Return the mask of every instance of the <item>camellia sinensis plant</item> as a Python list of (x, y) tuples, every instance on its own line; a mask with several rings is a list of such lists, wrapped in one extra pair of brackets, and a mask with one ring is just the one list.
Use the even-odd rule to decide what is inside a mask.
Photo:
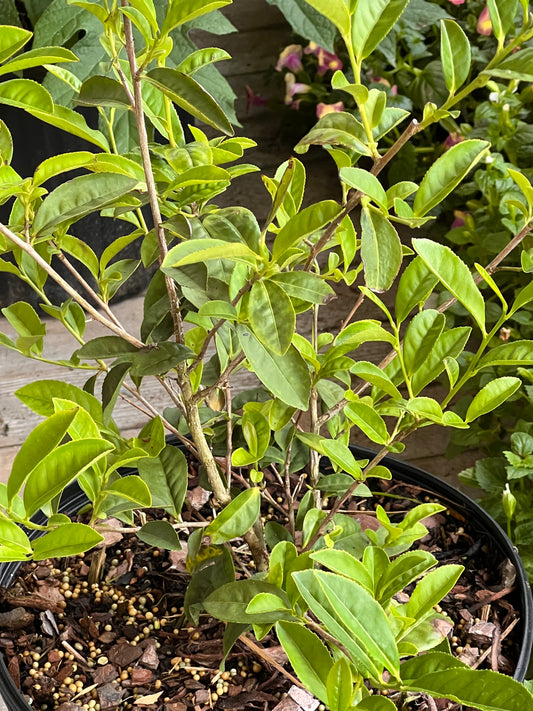
[[(10, 166), (12, 147), (7, 126), (0, 126), (0, 198), (11, 205), (9, 224), (0, 226), (1, 269), (26, 281), (40, 295), (43, 315), (60, 320), (77, 344), (58, 364), (88, 373), (84, 390), (55, 379), (32, 382), (17, 391), (18, 398), (45, 419), (32, 431), (16, 457), (8, 483), (0, 487), (0, 558), (5, 561), (51, 558), (86, 552), (101, 542), (111, 516), (133, 527), (147, 544), (176, 550), (187, 534), (190, 577), (184, 611), (193, 622), (206, 612), (227, 622), (225, 649), (252, 627), (258, 640), (274, 629), (303, 685), (333, 711), (393, 711), (423, 693), (487, 711), (522, 711), (533, 706), (533, 696), (517, 681), (490, 671), (473, 671), (450, 654), (435, 605), (453, 588), (463, 568), (441, 564), (429, 552), (408, 550), (427, 531), (421, 521), (444, 507), (422, 503), (395, 524), (378, 508), (379, 530), (366, 532), (339, 508), (352, 496), (368, 497), (368, 477), (391, 477), (380, 461), (386, 453), (402, 451), (404, 438), (417, 428), (438, 424), (461, 429), (511, 396), (521, 381), (508, 374), (485, 383), (462, 418), (453, 409), (454, 400), (471, 378), (490, 365), (533, 364), (533, 341), (509, 343), (487, 352), (487, 344), (509, 316), (533, 300), (533, 284), (523, 288), (509, 304), (501, 297), (493, 272), (530, 232), (533, 218), (533, 187), (519, 171), (511, 174), (521, 192), (522, 229), (492, 262), (472, 273), (450, 248), (423, 238), (402, 245), (395, 225), (417, 228), (432, 221), (431, 212), (491, 150), (485, 140), (466, 140), (452, 147), (431, 166), (419, 184), (403, 180), (385, 189), (378, 176), (410, 138), (448, 115), (457, 117), (461, 101), (496, 72), (520, 79), (533, 73), (533, 23), (526, 0), (491, 0), (488, 4), (499, 47), (482, 72), (470, 77), (470, 45), (458, 24), (447, 20), (441, 24), (441, 68), (449, 94), (442, 106), (427, 104), (422, 121), (411, 120), (406, 111), (388, 106), (385, 92), (361, 84), (361, 66), (398, 21), (409, 0), (308, 0), (334, 23), (346, 45), (351, 67), (334, 75), (334, 86), (355, 99), (358, 116), (340, 112), (324, 116), (294, 149), (304, 154), (311, 145), (322, 145), (338, 166), (342, 200), (327, 199), (304, 207), (305, 166), (294, 156), (263, 181), (273, 200), (264, 225), (243, 206), (217, 208), (216, 197), (254, 166), (235, 162), (253, 142), (237, 137), (223, 111), (195, 79), (195, 72), (223, 56), (212, 49), (195, 51), (176, 68), (166, 66), (172, 30), (229, 1), (193, 0), (156, 3), (151, 0), (68, 1), (99, 18), (109, 61), (81, 84), (64, 64), (75, 57), (55, 49), (37, 57), (76, 90), (77, 104), (98, 107), (104, 131), (90, 130), (73, 110), (58, 108), (43, 87), (26, 79), (9, 79), (0, 86), (0, 100), (44, 117), (63, 114), (65, 130), (83, 135), (100, 149), (52, 156), (30, 176), (19, 176)], [(18, 302), (2, 310), (17, 336), (0, 335), (4, 346), (43, 363), (46, 324), (30, 305)], [(130, 333), (116, 316), (110, 298), (134, 269), (156, 269), (145, 298), (139, 333)], [(134, 231), (98, 255), (68, 232), (73, 223), (94, 211), (133, 223)], [(188, 493), (188, 466), (184, 450), (199, 462), (201, 480), (218, 515), (193, 527), (180, 518)], [(317, 315), (338, 282), (355, 283), (362, 283), (337, 333), (319, 333)], [(26, 31), (7, 26), (0, 28), (2, 73), (14, 72), (33, 58), (19, 50), (30, 39)], [(137, 437), (124, 439), (113, 419), (114, 404), (122, 394), (148, 414), (147, 423)], [(91, 500), (87, 523), (73, 522), (58, 510), (63, 491), (75, 480)], [(137, 146), (125, 155), (116, 154), (115, 132), (125, 111), (136, 119)], [(357, 461), (347, 445), (353, 428), (364, 433), (380, 450), (371, 461)], [(192, 126), (193, 142), (185, 143), (175, 104), (217, 132), (215, 138)], [(169, 396), (169, 407), (161, 414), (143, 393), (143, 383), (154, 377)], [(378, 364), (357, 359), (357, 347), (372, 341), (387, 344), (391, 354)], [(471, 314), (472, 327), (447, 327), (444, 310), (457, 301)], [(251, 559), (237, 582), (230, 541), (245, 539)], [(502, 300), (502, 317), (488, 330), (484, 295), (494, 293)], [(261, 382), (255, 390), (236, 394), (234, 376), (246, 368)], [(119, 259), (122, 248), (133, 239), (141, 241), (141, 264)], [(51, 303), (46, 293), (46, 279), (53, 279), (66, 290), (63, 303)], [(425, 307), (435, 287), (445, 287), (451, 296), (439, 309)], [(286, 526), (260, 518), (262, 501), (278, 510)], [(425, 388), (442, 376), (447, 386), (440, 400), (424, 395)], [(97, 320), (109, 334), (85, 340), (86, 319)], [(311, 333), (296, 332), (296, 314), (311, 311)], [(275, 500), (263, 478), (269, 469), (285, 496)], [(375, 305), (377, 319), (357, 319), (363, 300)], [(389, 310), (379, 294), (396, 289), (395, 307)], [(148, 520), (137, 512), (155, 506), (165, 517)], [(153, 127), (169, 142), (163, 145), (149, 141)], [(381, 150), (382, 137), (398, 134), (391, 148)], [(183, 448), (166, 443), (165, 431), (177, 436)], [(55, 271), (61, 261), (72, 276), (67, 281)], [(320, 458), (327, 457), (334, 471), (322, 474)], [(65, 176), (58, 188), (47, 189), (49, 179)], [(31, 520), (40, 509), (47, 516), (44, 525)], [(137, 471), (122, 477), (118, 470), (135, 465)], [(462, 358), (467, 341), (475, 354)], [(410, 596), (394, 597), (411, 584)], [(30, 540), (24, 529), (42, 532)], [(90, 574), (97, 578), (99, 555)]]

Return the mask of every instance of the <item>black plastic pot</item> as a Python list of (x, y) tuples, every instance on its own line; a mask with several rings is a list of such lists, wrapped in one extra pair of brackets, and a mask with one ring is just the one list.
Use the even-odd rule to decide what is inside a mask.
[[(519, 625), (522, 637), (521, 651), (513, 677), (520, 682), (525, 679), (530, 659), (533, 639), (533, 598), (524, 567), (516, 549), (503, 530), (476, 502), (444, 481), (416, 467), (387, 455), (382, 463), (390, 469), (395, 480), (421, 487), (426, 492), (439, 498), (447, 507), (455, 510), (467, 519), (471, 527), (480, 534), (489, 538), (501, 554), (502, 559), (508, 558), (515, 567), (517, 574), (516, 582), (517, 606), (520, 613), (520, 621)], [(0, 654), (0, 690), (9, 711), (33, 711), (17, 688), (8, 672), (2, 656)], [(85, 494), (75, 485), (70, 485), (61, 501), (60, 512), (65, 513), (75, 512), (88, 502)], [(0, 586), (9, 587), (16, 576), (20, 565), (19, 563), (0, 564)], [(376, 452), (360, 447), (350, 447), (357, 459), (372, 459)], [(35, 519), (38, 523), (45, 522), (44, 518), (37, 515)]]

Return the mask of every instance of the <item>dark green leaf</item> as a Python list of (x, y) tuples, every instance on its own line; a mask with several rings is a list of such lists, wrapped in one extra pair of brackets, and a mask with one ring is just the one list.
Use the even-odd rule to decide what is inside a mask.
[(260, 491), (258, 487), (253, 487), (244, 491), (228, 504), (209, 525), (204, 531), (205, 535), (210, 537), (213, 544), (220, 544), (241, 536), (248, 532), (258, 518), (260, 511)]
[(173, 527), (168, 521), (158, 520), (146, 522), (137, 533), (138, 538), (148, 545), (161, 548), (168, 550), (181, 550), (181, 544), (178, 535)]

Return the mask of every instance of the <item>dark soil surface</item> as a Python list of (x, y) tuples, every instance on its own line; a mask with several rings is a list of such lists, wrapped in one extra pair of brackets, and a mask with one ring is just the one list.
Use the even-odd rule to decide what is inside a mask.
[[(14, 585), (0, 591), (0, 643), (11, 677), (34, 708), (44, 711), (110, 710), (199, 711), (218, 709), (297, 711), (306, 707), (285, 696), (294, 684), (282, 671), (289, 671), (285, 654), (271, 635), (257, 643), (250, 633), (248, 644), (239, 639), (221, 670), (223, 624), (205, 616), (198, 627), (190, 625), (183, 615), (183, 602), (188, 580), (184, 551), (171, 552), (147, 547), (132, 534), (116, 534), (116, 540), (107, 550), (103, 579), (94, 585), (87, 580), (93, 552), (68, 559), (24, 564)], [(425, 521), (430, 533), (418, 544), (444, 563), (461, 563), (467, 569), (441, 607), (453, 621), (446, 630), (453, 652), (469, 665), (512, 674), (519, 654), (520, 625), (515, 607), (514, 568), (452, 508)], [(412, 497), (430, 500), (423, 490), (383, 481), (387, 495), (377, 497), (373, 503), (381, 503), (391, 514), (404, 514), (413, 505)], [(371, 502), (353, 501), (346, 512), (358, 518), (364, 529), (377, 526)], [(440, 710), (454, 708), (449, 702), (430, 702), (420, 698), (412, 708)], [(265, 515), (278, 516), (272, 508)]]

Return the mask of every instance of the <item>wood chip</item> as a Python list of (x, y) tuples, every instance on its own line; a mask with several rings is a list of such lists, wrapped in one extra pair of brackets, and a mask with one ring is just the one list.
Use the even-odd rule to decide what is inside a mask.
[(21, 629), (31, 624), (35, 617), (34, 615), (23, 607), (17, 607), (4, 613), (0, 613), (0, 628), (13, 630), (17, 629)]

